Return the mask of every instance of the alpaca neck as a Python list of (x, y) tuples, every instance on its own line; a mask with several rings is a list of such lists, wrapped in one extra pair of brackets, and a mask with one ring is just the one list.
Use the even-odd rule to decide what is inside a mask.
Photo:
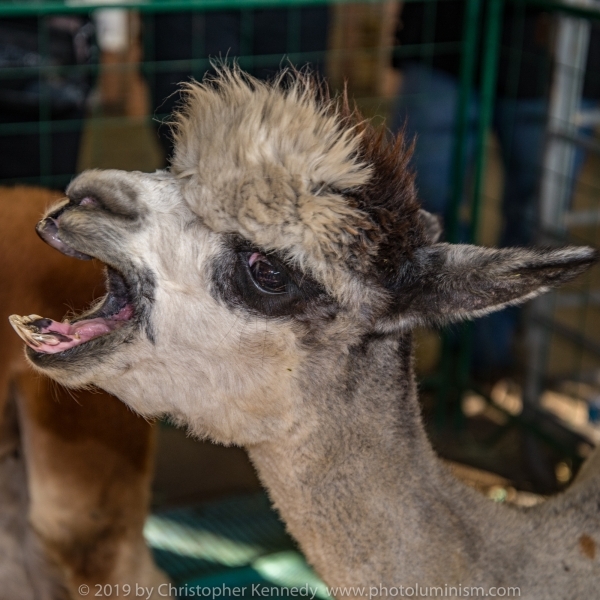
[(316, 381), (305, 390), (305, 404), (316, 412), (306, 415), (295, 429), (283, 438), (249, 448), (250, 455), (277, 508), (309, 560), (330, 586), (422, 584), (432, 585), (436, 582), (453, 583), (462, 579), (466, 564), (473, 561), (474, 539), (481, 535), (472, 529), (474, 512), (488, 510), (487, 500), (477, 497), (449, 476), (430, 446), (422, 426), (412, 368), (411, 342), (408, 336), (401, 339), (373, 339), (350, 352), (341, 369), (339, 364), (318, 370), (338, 374), (336, 380)]

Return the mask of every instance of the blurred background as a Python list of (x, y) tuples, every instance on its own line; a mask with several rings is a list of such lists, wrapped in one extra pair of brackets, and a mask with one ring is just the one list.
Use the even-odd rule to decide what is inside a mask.
[[(339, 91), (346, 85), (361, 111), (379, 126), (417, 139), (412, 162), (423, 207), (442, 216), (446, 241), (501, 246), (585, 244), (600, 246), (600, 2), (596, 0), (433, 0), (356, 2), (307, 0), (142, 0), (135, 2), (69, 0), (0, 2), (0, 186), (30, 185), (62, 190), (76, 172), (93, 167), (151, 171), (166, 167), (172, 150), (167, 121), (179, 99), (178, 84), (211, 71), (210, 58), (234, 60), (257, 77), (268, 78), (287, 65), (309, 66)], [(511, 308), (473, 323), (441, 331), (418, 331), (417, 358), (424, 415), (433, 444), (458, 475), (496, 501), (531, 504), (567, 485), (600, 437), (600, 271), (596, 268), (575, 282), (522, 308)], [(274, 514), (243, 451), (196, 442), (164, 422), (160, 430), (153, 512), (145, 531), (159, 563), (178, 583), (244, 585), (259, 580), (284, 587), (316, 581)]]

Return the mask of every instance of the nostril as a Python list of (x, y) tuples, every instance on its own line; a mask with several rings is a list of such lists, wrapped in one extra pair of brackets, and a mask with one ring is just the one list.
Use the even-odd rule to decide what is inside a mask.
[(99, 206), (99, 202), (95, 199), (91, 197), (87, 196), (86, 196), (78, 203), (80, 207), (81, 206), (97, 207)]
[(36, 224), (36, 231), (39, 237), (45, 242), (65, 255), (80, 259), (81, 260), (91, 260), (93, 257), (78, 251), (65, 244), (59, 237), (58, 226), (56, 219), (51, 217), (46, 217)]

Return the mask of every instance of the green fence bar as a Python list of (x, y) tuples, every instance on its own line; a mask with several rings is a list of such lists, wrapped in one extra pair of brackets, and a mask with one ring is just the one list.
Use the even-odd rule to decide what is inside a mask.
[[(488, 4), (483, 36), (483, 54), (481, 68), (481, 89), (480, 93), (481, 103), (476, 139), (475, 154), (476, 158), (469, 230), (469, 242), (476, 242), (477, 235), (479, 228), (479, 217), (481, 209), (487, 154), (487, 144), (491, 126), (496, 93), (497, 75), (500, 47), (500, 39), (502, 28), (502, 20), (503, 0), (490, 0)], [(461, 390), (467, 389), (469, 385), (470, 371), (470, 364), (473, 354), (473, 322), (463, 324), (458, 362), (457, 377), (457, 387)], [(463, 412), (458, 411), (461, 417)]]
[(475, 153), (476, 158), (473, 190), (474, 188), (473, 199), (471, 205), (471, 218), (469, 232), (469, 241), (474, 242), (478, 231), (487, 155), (487, 143), (492, 120), (496, 90), (498, 64), (500, 49), (500, 38), (502, 27), (502, 18), (503, 0), (490, 0), (484, 29), (483, 48), (483, 58), (481, 68), (481, 105), (477, 133)]
[(464, 40), (462, 46), (462, 56), (460, 72), (460, 86), (457, 110), (454, 154), (453, 159), (449, 221), (446, 225), (447, 238), (451, 242), (459, 242), (458, 220), (459, 210), (463, 200), (466, 172), (467, 136), (468, 138), (470, 101), (473, 88), (477, 51), (479, 23), (482, 4), (481, 0), (467, 0), (465, 10), (463, 30)]
[[(262, 8), (285, 8), (299, 6), (310, 6), (359, 3), (364, 4), (379, 4), (387, 0), (340, 0), (137, 0), (107, 3), (82, 0), (52, 0), (8, 1), (0, 1), (0, 17), (17, 16), (34, 16), (54, 14), (66, 14), (87, 13), (92, 10), (121, 8), (143, 12), (169, 12), (198, 10), (202, 11)], [(433, 2), (445, 0), (405, 0), (405, 2)]]
[[(60, 1), (48, 0), (50, 1), (10, 2), (0, 2), (0, 16), (33, 16), (53, 14), (66, 14), (87, 13), (92, 10), (121, 8), (143, 12), (169, 12), (199, 10), (203, 11), (231, 9), (260, 8), (282, 8), (299, 5), (321, 5), (348, 1), (346, 0), (207, 0), (150, 0), (128, 1), (109, 3), (64, 0)], [(374, 3), (382, 0), (367, 0)]]

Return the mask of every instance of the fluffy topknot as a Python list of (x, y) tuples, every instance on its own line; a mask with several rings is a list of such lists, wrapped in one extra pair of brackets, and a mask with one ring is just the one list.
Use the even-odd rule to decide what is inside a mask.
[(411, 152), (401, 135), (390, 141), (384, 130), (377, 131), (349, 106), (347, 94), (331, 100), (326, 86), (308, 74), (287, 69), (271, 82), (260, 81), (242, 72), (239, 68), (219, 65), (214, 76), (185, 86), (185, 102), (174, 122), (175, 151), (171, 171), (183, 180), (186, 202), (214, 231), (238, 233), (260, 247), (280, 252), (327, 283), (333, 271), (342, 270), (376, 275), (388, 280), (414, 248), (425, 243), (414, 186), (414, 178), (407, 166)]

